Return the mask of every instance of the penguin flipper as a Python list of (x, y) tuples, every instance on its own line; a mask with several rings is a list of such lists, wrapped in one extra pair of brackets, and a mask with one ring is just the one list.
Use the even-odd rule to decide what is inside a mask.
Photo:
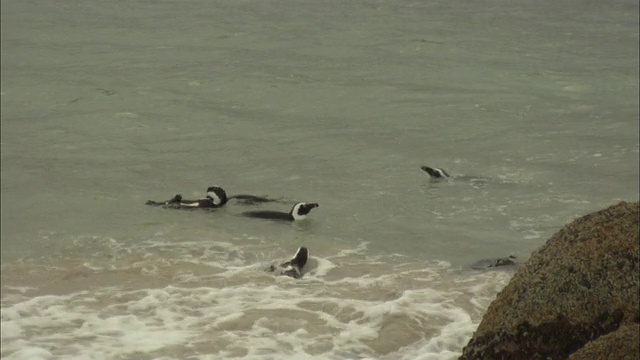
[(145, 205), (154, 206), (159, 206), (174, 205), (172, 206), (178, 205), (179, 207), (181, 200), (182, 202), (182, 197), (179, 193), (172, 198), (172, 199), (165, 201), (160, 202), (151, 200), (147, 200), (145, 204)]

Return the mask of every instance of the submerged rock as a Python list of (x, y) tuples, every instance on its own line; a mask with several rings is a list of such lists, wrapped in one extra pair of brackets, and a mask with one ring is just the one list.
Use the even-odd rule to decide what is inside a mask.
[[(639, 202), (629, 203), (622, 202), (606, 209), (586, 215), (574, 221), (552, 236), (542, 248), (533, 253), (526, 265), (518, 270), (510, 282), (489, 307), (471, 340), (463, 350), (462, 359), (564, 359), (588, 343), (625, 325), (634, 325), (640, 322), (638, 293), (640, 279), (639, 270)], [(630, 343), (627, 348), (619, 351), (634, 353)]]

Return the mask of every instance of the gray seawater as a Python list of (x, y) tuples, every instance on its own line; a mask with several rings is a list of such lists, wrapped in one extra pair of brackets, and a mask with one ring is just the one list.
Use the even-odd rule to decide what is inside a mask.
[[(2, 357), (9, 359), (211, 359), (239, 357), (261, 359), (446, 359), (458, 356), (493, 297), (508, 281), (514, 270), (483, 272), (468, 269), (478, 259), (516, 255), (521, 263), (566, 222), (619, 201), (638, 201), (638, 2), (632, 1), (291, 1), (112, 1), (74, 0), (65, 2), (4, 0), (1, 4), (1, 131)], [(174, 211), (143, 206), (146, 199), (165, 200), (180, 192), (186, 198), (200, 198), (211, 184), (224, 187), (229, 194), (248, 193), (283, 199), (283, 203), (255, 206), (232, 204), (214, 212)], [(243, 218), (239, 213), (257, 208), (287, 210), (296, 200), (320, 203), (305, 222), (286, 224)], [(302, 280), (274, 276), (264, 271), (273, 261), (287, 259), (303, 244), (312, 255)], [(440, 166), (455, 176), (450, 181), (431, 182), (421, 165)]]

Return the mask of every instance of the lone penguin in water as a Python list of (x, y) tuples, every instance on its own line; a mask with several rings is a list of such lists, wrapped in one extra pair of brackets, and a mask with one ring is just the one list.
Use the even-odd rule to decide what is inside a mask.
[(289, 276), (293, 278), (298, 279), (303, 275), (301, 271), (308, 259), (308, 249), (305, 247), (300, 247), (295, 254), (292, 259), (283, 263), (279, 265), (271, 265), (269, 270), (272, 272), (277, 272), (281, 275)]
[(432, 179), (443, 179), (450, 178), (450, 176), (445, 170), (438, 168), (434, 168), (426, 166), (421, 166), (421, 169), (429, 174)]
[(299, 202), (292, 207), (291, 211), (287, 213), (285, 212), (266, 210), (251, 211), (243, 212), (242, 215), (249, 217), (265, 219), (285, 221), (297, 221), (305, 219), (312, 209), (319, 207), (319, 204), (313, 203)]
[(468, 183), (472, 187), (476, 189), (481, 189), (485, 187), (490, 180), (489, 178), (483, 177), (464, 175), (456, 175), (453, 177), (443, 169), (439, 168), (425, 166), (421, 166), (421, 169), (426, 172), (430, 175), (430, 180), (435, 183), (438, 182), (453, 180), (457, 182), (464, 182)]
[(209, 209), (222, 207), (231, 199), (235, 199), (239, 200), (244, 204), (252, 204), (256, 203), (276, 201), (276, 200), (266, 198), (252, 195), (243, 194), (227, 196), (225, 190), (217, 186), (210, 186), (207, 190), (207, 195), (203, 198), (195, 200), (184, 200), (180, 194), (175, 195), (172, 199), (165, 201), (156, 201), (148, 200), (145, 205), (156, 206), (161, 206), (166, 208), (187, 209)]
[(516, 256), (510, 254), (508, 257), (488, 259), (484, 259), (477, 262), (471, 266), (472, 269), (477, 270), (483, 270), (495, 268), (499, 267), (514, 266), (518, 265), (515, 263)]

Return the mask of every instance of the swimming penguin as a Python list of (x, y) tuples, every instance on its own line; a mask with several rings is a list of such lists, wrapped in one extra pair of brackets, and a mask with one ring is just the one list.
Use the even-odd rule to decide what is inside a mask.
[(180, 194), (175, 195), (172, 199), (159, 202), (150, 200), (146, 201), (146, 205), (155, 206), (161, 206), (166, 208), (189, 209), (208, 209), (220, 207), (227, 203), (228, 199), (226, 192), (221, 188), (216, 186), (212, 186), (207, 189), (207, 196), (203, 198), (195, 200), (184, 200)]
[(421, 166), (421, 169), (426, 172), (430, 175), (432, 179), (443, 179), (450, 178), (450, 176), (445, 170), (438, 168), (434, 168), (426, 166)]
[(292, 207), (291, 211), (287, 213), (283, 212), (266, 210), (262, 211), (253, 211), (243, 212), (242, 215), (255, 218), (268, 219), (274, 220), (295, 221), (302, 220), (306, 218), (306, 217), (313, 208), (319, 207), (319, 204), (313, 203), (299, 202)]
[(222, 207), (231, 199), (236, 199), (241, 201), (241, 203), (246, 205), (256, 203), (278, 201), (276, 200), (252, 195), (242, 194), (227, 196), (225, 190), (217, 186), (212, 186), (207, 189), (207, 196), (197, 200), (184, 200), (180, 194), (176, 195), (170, 200), (160, 202), (148, 200), (145, 205), (160, 206), (167, 208), (202, 209), (208, 209)]
[(463, 182), (468, 183), (472, 187), (478, 189), (482, 189), (486, 187), (490, 179), (485, 177), (462, 175), (457, 175), (453, 177), (444, 170), (440, 168), (431, 167), (425, 166), (421, 166), (421, 169), (429, 174), (432, 182), (440, 182), (444, 180), (453, 180), (457, 182)]
[(303, 275), (301, 271), (308, 259), (308, 249), (305, 247), (300, 247), (295, 254), (292, 259), (283, 263), (279, 265), (271, 265), (269, 270), (272, 272), (279, 272), (279, 275), (283, 275), (292, 277), (298, 280)]
[(484, 259), (477, 262), (471, 266), (472, 269), (477, 270), (483, 270), (500, 267), (507, 266), (515, 266), (518, 264), (514, 261), (517, 257), (513, 255), (509, 255), (508, 257), (488, 259)]

